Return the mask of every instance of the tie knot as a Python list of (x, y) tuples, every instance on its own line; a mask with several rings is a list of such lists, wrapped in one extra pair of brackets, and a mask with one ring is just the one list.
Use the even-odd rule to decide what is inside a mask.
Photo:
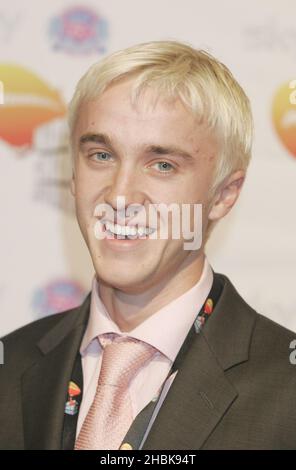
[(101, 384), (119, 387), (128, 385), (131, 380), (145, 364), (149, 360), (152, 358), (157, 351), (154, 347), (138, 339), (126, 336), (121, 336), (115, 333), (100, 334), (98, 338), (101, 345), (104, 350), (103, 353), (102, 362), (99, 380)]

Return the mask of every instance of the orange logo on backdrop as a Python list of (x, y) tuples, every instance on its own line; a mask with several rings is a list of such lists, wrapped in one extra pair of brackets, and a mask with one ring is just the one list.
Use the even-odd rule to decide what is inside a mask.
[(64, 116), (66, 111), (64, 103), (59, 93), (35, 74), (21, 66), (8, 64), (0, 64), (0, 79), (3, 85), (3, 103), (0, 107), (0, 138), (6, 141), (13, 146), (24, 146), (31, 145), (34, 131), (38, 126), (58, 117)]
[(273, 99), (272, 110), (273, 121), (275, 129), (281, 141), (288, 151), (296, 158), (296, 80), (293, 80), (281, 86), (277, 91)]

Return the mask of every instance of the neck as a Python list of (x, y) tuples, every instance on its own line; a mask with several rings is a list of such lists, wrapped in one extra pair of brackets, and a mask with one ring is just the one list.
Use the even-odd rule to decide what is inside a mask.
[(172, 274), (156, 284), (151, 286), (143, 292), (137, 293), (127, 293), (115, 288), (100, 281), (99, 284), (99, 294), (111, 318), (117, 325), (122, 332), (127, 332), (131, 331), (156, 312), (168, 304), (182, 295), (198, 282), (202, 274), (205, 256), (203, 252), (198, 257), (193, 260), (189, 256), (176, 272), (171, 269)]

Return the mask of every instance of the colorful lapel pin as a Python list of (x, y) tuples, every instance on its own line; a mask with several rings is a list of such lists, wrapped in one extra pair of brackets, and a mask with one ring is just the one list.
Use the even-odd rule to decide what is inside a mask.
[(65, 413), (69, 415), (73, 415), (77, 414), (78, 410), (78, 403), (74, 398), (75, 396), (79, 396), (81, 394), (81, 390), (77, 384), (76, 384), (72, 381), (70, 381), (68, 387), (68, 400), (65, 405)]
[(205, 323), (206, 321), (209, 317), (213, 310), (213, 300), (210, 298), (208, 298), (204, 304), (203, 308), (198, 315), (194, 323), (195, 329), (198, 334), (200, 330)]

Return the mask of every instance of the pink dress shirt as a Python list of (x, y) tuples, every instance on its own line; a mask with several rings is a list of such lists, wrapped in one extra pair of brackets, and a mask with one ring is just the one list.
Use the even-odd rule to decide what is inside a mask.
[(213, 281), (213, 271), (206, 257), (205, 258), (202, 274), (198, 282), (182, 295), (162, 308), (129, 332), (122, 332), (110, 317), (99, 296), (98, 282), (95, 276), (93, 280), (89, 321), (79, 350), (82, 357), (82, 364), (84, 387), (84, 391), (79, 413), (76, 434), (77, 436), (94, 398), (101, 365), (102, 351), (97, 336), (104, 333), (111, 332), (133, 337), (146, 342), (153, 346), (159, 351), (150, 362), (143, 367), (131, 382), (129, 391), (131, 399), (134, 419), (151, 400), (156, 400), (165, 380), (165, 384), (142, 443), (145, 439), (169, 388), (178, 371), (173, 374), (169, 375), (170, 369), (186, 337), (210, 291)]

